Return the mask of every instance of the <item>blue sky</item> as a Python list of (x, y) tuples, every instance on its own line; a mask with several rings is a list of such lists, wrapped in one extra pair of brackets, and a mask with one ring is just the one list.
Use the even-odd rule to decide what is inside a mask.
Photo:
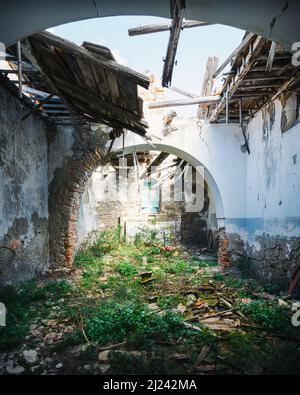
[[(84, 41), (89, 41), (104, 45), (112, 49), (118, 61), (140, 72), (150, 71), (157, 76), (161, 77), (163, 66), (163, 58), (165, 57), (169, 35), (168, 32), (157, 33), (148, 35), (131, 37), (128, 36), (128, 28), (165, 21), (163, 18), (135, 16), (122, 16), (88, 20), (72, 23), (49, 29), (53, 33), (70, 40), (80, 45)], [(218, 56), (221, 64), (241, 41), (244, 33), (242, 30), (220, 25), (211, 26), (189, 29), (182, 32), (177, 55), (177, 65), (174, 72), (172, 85), (196, 94), (200, 94), (206, 62), (209, 56)]]

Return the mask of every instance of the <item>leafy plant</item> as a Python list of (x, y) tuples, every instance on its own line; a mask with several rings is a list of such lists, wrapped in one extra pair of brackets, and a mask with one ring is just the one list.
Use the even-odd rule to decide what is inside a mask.
[(157, 305), (161, 308), (164, 309), (174, 307), (181, 303), (184, 304), (186, 303), (186, 298), (183, 296), (179, 294), (175, 295), (165, 296), (158, 297), (157, 301)]
[(264, 329), (277, 332), (287, 333), (291, 331), (291, 316), (289, 311), (290, 310), (282, 306), (280, 306), (275, 302), (269, 302), (258, 300), (254, 300), (247, 304), (241, 304), (240, 308), (243, 314), (250, 316), (253, 321), (261, 325)]
[(158, 231), (152, 228), (145, 226), (141, 227), (143, 228), (139, 228), (139, 232), (136, 233), (135, 238), (135, 243), (138, 244), (153, 243), (157, 241), (157, 239)]
[(121, 262), (121, 263), (117, 265), (116, 270), (117, 272), (126, 277), (131, 277), (137, 274), (138, 272), (137, 268), (132, 264), (128, 262)]
[(132, 338), (136, 336), (143, 336), (156, 337), (162, 339), (167, 339), (180, 336), (184, 328), (181, 317), (173, 313), (169, 313), (162, 317), (149, 311), (147, 307), (141, 303), (134, 301), (118, 302), (114, 300), (104, 301), (101, 307), (86, 312), (85, 325), (85, 331), (89, 339), (101, 345), (116, 342), (120, 342), (127, 338)]
[(166, 264), (163, 268), (166, 273), (177, 274), (183, 272), (187, 272), (191, 273), (195, 271), (195, 267), (194, 267), (185, 261), (180, 259), (172, 261), (171, 261)]

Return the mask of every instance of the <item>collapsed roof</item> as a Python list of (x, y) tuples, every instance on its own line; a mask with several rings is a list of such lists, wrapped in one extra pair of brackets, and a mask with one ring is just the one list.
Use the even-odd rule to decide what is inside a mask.
[[(82, 122), (100, 123), (110, 126), (119, 134), (125, 129), (129, 130), (142, 136), (146, 135), (147, 124), (143, 118), (143, 101), (138, 95), (138, 85), (147, 89), (150, 83), (149, 78), (118, 63), (109, 49), (103, 46), (85, 42), (80, 47), (68, 41), (47, 32), (41, 32), (30, 37), (22, 42), (22, 70), (24, 91), (34, 107), (34, 111), (41, 113), (45, 120), (58, 124), (70, 124), (75, 120)], [(15, 70), (17, 62), (13, 60), (9, 62)], [(15, 56), (17, 51), (14, 46), (12, 52)], [(7, 70), (6, 75), (10, 74)]]
[[(239, 46), (239, 50), (234, 52), (229, 58), (231, 61), (231, 68), (225, 79), (220, 95), (220, 102), (210, 105), (208, 116), (209, 122), (237, 122), (246, 121), (253, 117), (255, 113), (268, 103), (279, 97), (282, 92), (292, 92), (299, 93), (300, 87), (300, 68), (293, 65), (292, 60), (292, 54), (286, 50), (280, 45), (259, 36), (250, 33), (245, 36), (243, 43)], [(221, 65), (219, 71), (223, 70)], [(219, 74), (217, 70), (215, 77)]]

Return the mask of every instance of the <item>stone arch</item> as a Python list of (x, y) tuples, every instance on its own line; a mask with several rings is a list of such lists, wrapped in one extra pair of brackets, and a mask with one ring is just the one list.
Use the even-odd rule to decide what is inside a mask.
[[(211, 173), (207, 168), (201, 161), (190, 154), (189, 153), (174, 146), (160, 143), (155, 143), (155, 148), (151, 148), (148, 144), (144, 144), (137, 144), (130, 146), (126, 146), (124, 150), (124, 154), (128, 154), (134, 151), (148, 151), (150, 150), (164, 152), (175, 155), (184, 160), (191, 165), (196, 168), (198, 166), (204, 166), (204, 177), (211, 191), (215, 201), (216, 211), (217, 217), (220, 222), (225, 218), (223, 200), (218, 186), (214, 178)], [(219, 224), (221, 228), (221, 223)]]
[[(126, 15), (149, 15), (170, 18), (170, 0), (163, 0), (142, 1), (132, 0), (125, 1), (115, 0), (87, 0), (83, 1), (75, 0), (44, 0), (40, 2), (29, 0), (22, 2), (10, 0), (1, 11), (0, 20), (0, 41), (10, 45), (21, 39), (44, 29), (66, 23), (87, 19), (111, 16)], [(212, 0), (203, 2), (198, 0), (186, 0), (186, 19), (203, 20), (212, 23), (217, 23), (239, 28), (256, 33), (281, 44), (290, 49), (293, 42), (298, 42), (298, 17), (300, 10), (300, 3), (296, 0), (268, 0), (262, 1), (254, 0), (250, 2), (235, 0)]]
[[(54, 178), (49, 187), (49, 207), (50, 247), (51, 261), (58, 266), (72, 266), (77, 240), (77, 226), (80, 204), (80, 200), (85, 190), (88, 181), (93, 173), (103, 162), (105, 155), (105, 150), (102, 143), (97, 140), (97, 134), (90, 133), (88, 139), (85, 139), (85, 146), (79, 145), (80, 149), (75, 149), (73, 155), (64, 168), (57, 169), (55, 173)], [(224, 210), (222, 198), (218, 187), (214, 179), (208, 170), (204, 167), (205, 171), (204, 175), (207, 183), (213, 195), (216, 209), (217, 218), (222, 219), (224, 216)], [(161, 151), (176, 155), (195, 167), (199, 166), (203, 166), (201, 162), (188, 153), (170, 145), (160, 144), (156, 144), (156, 151)], [(145, 144), (126, 147), (125, 154), (130, 153), (134, 150), (149, 151), (149, 145)], [(218, 227), (222, 226), (218, 223)]]

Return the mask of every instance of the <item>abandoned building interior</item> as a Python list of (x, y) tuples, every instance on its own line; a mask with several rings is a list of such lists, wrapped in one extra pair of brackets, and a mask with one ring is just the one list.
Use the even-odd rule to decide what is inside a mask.
[[(290, 307), (300, 297), (300, 65), (294, 65), (290, 43), (297, 41), (291, 27), (265, 34), (268, 29), (253, 29), (242, 21), (239, 27), (246, 31), (240, 44), (223, 63), (214, 52), (208, 60), (199, 96), (172, 85), (178, 42), (184, 29), (202, 29), (217, 22), (226, 24), (219, 16), (200, 18), (194, 1), (171, 0), (161, 14), (157, 3), (157, 11), (148, 12), (169, 18), (164, 24), (134, 27), (127, 33), (132, 36), (171, 31), (166, 57), (162, 63), (162, 80), (150, 72), (144, 75), (119, 63), (108, 47), (84, 41), (81, 47), (44, 29), (59, 23), (53, 16), (53, 23), (36, 26), (34, 31), (25, 25), (23, 31), (9, 35), (7, 30), (0, 40), (7, 44), (0, 61), (0, 291), (62, 272), (63, 278), (73, 277), (78, 257), (96, 235), (119, 229), (119, 240), (133, 244), (144, 231), (156, 236), (155, 248), (161, 248), (162, 253), (186, 254), (216, 264), (217, 270), (232, 272), (259, 284), (272, 284), (281, 296), (280, 303)], [(26, 370), (18, 365), (5, 365), (6, 355), (0, 353), (0, 373), (23, 373)], [(292, 1), (280, 6), (280, 15), (299, 13), (299, 5)], [(199, 363), (198, 373), (212, 372), (200, 363), (210, 352), (210, 347)], [(197, 106), (193, 116), (184, 116), (184, 109)], [(231, 314), (236, 309), (225, 299), (226, 314)], [(176, 91), (178, 97), (169, 101), (166, 91)], [(63, 18), (62, 22), (84, 19), (88, 16)], [(182, 193), (185, 177), (191, 181)], [(101, 372), (110, 371), (99, 364)], [(0, 352), (5, 350), (0, 340)]]

